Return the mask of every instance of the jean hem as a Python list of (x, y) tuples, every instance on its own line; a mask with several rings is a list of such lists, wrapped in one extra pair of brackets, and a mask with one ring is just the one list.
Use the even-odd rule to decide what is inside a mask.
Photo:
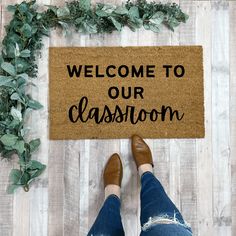
[(145, 175), (150, 175), (150, 173), (153, 177), (154, 175), (151, 171), (148, 171), (144, 172), (141, 176), (141, 182), (142, 180), (143, 179)]
[(118, 196), (114, 194), (110, 194), (109, 197), (108, 195), (105, 201), (109, 199), (110, 198), (115, 198), (119, 200), (120, 203), (121, 200)]

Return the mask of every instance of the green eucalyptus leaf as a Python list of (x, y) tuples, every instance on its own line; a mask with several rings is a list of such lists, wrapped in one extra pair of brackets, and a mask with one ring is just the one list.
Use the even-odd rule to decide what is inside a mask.
[(109, 16), (109, 13), (108, 13), (101, 9), (97, 9), (99, 10), (96, 10), (96, 15), (100, 17), (104, 17)]
[(140, 17), (139, 14), (139, 10), (137, 6), (132, 6), (129, 10), (129, 14), (132, 19), (135, 18), (139, 18)]
[(102, 10), (108, 14), (109, 16), (116, 8), (116, 7), (112, 5), (107, 5), (109, 4), (105, 5), (104, 5), (102, 9)]
[(21, 96), (17, 93), (16, 92), (14, 93), (10, 96), (11, 100), (15, 100), (19, 101), (24, 104), (25, 104), (25, 102)]
[(0, 74), (0, 86), (6, 85), (13, 80), (13, 78), (9, 76), (1, 76)]
[(4, 61), (2, 55), (0, 55), (0, 66)]
[(26, 58), (21, 58), (19, 57), (15, 59), (16, 68), (18, 73), (24, 73), (30, 66), (30, 65)]
[(11, 183), (16, 184), (19, 182), (22, 176), (22, 174), (21, 170), (16, 169), (12, 169), (9, 176), (9, 179)]
[(14, 184), (10, 184), (9, 186), (8, 184), (7, 191), (8, 194), (13, 194), (15, 191), (19, 186), (19, 185)]
[(186, 23), (189, 18), (189, 15), (188, 15), (184, 13), (182, 13), (183, 17), (182, 18), (182, 22), (185, 23)]
[(13, 100), (20, 100), (21, 99), (18, 93), (13, 93), (10, 98)]
[(1, 65), (1, 67), (4, 71), (13, 76), (17, 75), (16, 74), (16, 71), (14, 66), (10, 63), (6, 62), (3, 62)]
[(28, 7), (26, 2), (22, 2), (18, 7), (19, 12), (23, 14), (27, 12), (28, 11)]
[(130, 14), (129, 13), (129, 12), (127, 8), (125, 7), (120, 6), (116, 8), (114, 12), (117, 14), (122, 15)]
[(157, 33), (161, 32), (160, 31), (160, 28), (158, 24), (149, 24), (149, 29), (154, 32)]
[(80, 0), (79, 3), (80, 8), (83, 10), (88, 11), (91, 7), (91, 0)]
[(27, 49), (26, 49), (22, 51), (21, 51), (19, 55), (21, 57), (25, 58), (30, 57), (30, 55), (31, 51)]
[(46, 165), (42, 165), (43, 167), (42, 168), (37, 170), (31, 175), (31, 179), (35, 178), (41, 175), (46, 168)]
[(25, 151), (25, 147), (24, 144), (25, 144), (23, 140), (18, 140), (12, 147), (15, 149), (21, 154)]
[(29, 184), (28, 183), (31, 178), (30, 174), (27, 172), (25, 170), (20, 180), (20, 184), (23, 185)]
[(122, 25), (113, 17), (109, 17), (109, 18), (112, 22), (118, 31), (121, 31), (122, 27)]
[(1, 136), (0, 140), (4, 145), (9, 146), (13, 146), (16, 142), (18, 139), (19, 138), (15, 135), (11, 134), (6, 134), (2, 136)]
[(16, 11), (17, 7), (13, 5), (9, 5), (8, 4), (7, 9), (9, 12), (13, 12), (14, 13)]
[(30, 152), (32, 153), (36, 150), (37, 150), (40, 145), (41, 142), (39, 138), (32, 140), (29, 142), (30, 148)]
[(20, 120), (18, 119), (13, 119), (9, 125), (7, 126), (10, 128), (16, 129), (20, 123)]
[(173, 17), (171, 17), (168, 21), (168, 25), (171, 30), (174, 31), (174, 28), (178, 26), (179, 26), (180, 22), (178, 20)]
[(31, 128), (24, 128), (20, 130), (20, 133), (23, 138), (26, 134), (27, 134), (30, 129)]
[(11, 107), (11, 111), (10, 112), (14, 119), (16, 119), (20, 121), (22, 120), (22, 115), (21, 111), (17, 110), (15, 107)]
[(29, 107), (36, 110), (43, 108), (43, 104), (42, 106), (38, 101), (31, 99), (29, 99), (28, 103), (28, 107)]
[(158, 25), (159, 25), (163, 22), (164, 18), (164, 13), (162, 12), (156, 12), (150, 19), (149, 21), (153, 24)]
[(94, 22), (88, 21), (84, 21), (83, 24), (84, 28), (87, 33), (91, 33), (92, 34), (97, 33), (97, 26)]
[(85, 18), (86, 17), (80, 17), (75, 20), (75, 21), (77, 24), (81, 24)]
[(27, 20), (28, 21), (26, 22), (31, 23), (33, 19), (33, 15), (28, 11), (25, 13)]
[(1, 154), (3, 158), (7, 158), (7, 159), (11, 158), (12, 155), (15, 154), (15, 150), (4, 150)]
[(20, 74), (19, 75), (18, 73), (17, 78), (23, 78), (26, 82), (29, 78), (28, 74), (24, 73)]
[(21, 32), (23, 35), (24, 36), (27, 38), (30, 38), (32, 35), (32, 27), (27, 23), (25, 23), (21, 29)]
[(70, 15), (70, 9), (69, 11), (68, 7), (65, 6), (65, 7), (57, 9), (57, 13), (56, 11), (57, 17), (65, 17)]
[(40, 170), (44, 169), (45, 165), (44, 165), (38, 161), (34, 160), (32, 160), (30, 165), (29, 169), (33, 170), (37, 169)]
[(56, 16), (57, 14), (57, 9), (59, 9), (55, 6), (50, 5), (44, 5), (49, 8), (48, 9), (52, 11)]

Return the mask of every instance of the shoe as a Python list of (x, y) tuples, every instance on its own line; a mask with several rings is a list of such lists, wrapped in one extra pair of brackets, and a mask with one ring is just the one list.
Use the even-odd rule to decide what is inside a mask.
[(137, 135), (133, 135), (132, 138), (132, 147), (133, 157), (135, 161), (137, 168), (138, 169), (140, 165), (145, 164), (151, 164), (153, 168), (154, 166), (151, 151), (149, 147), (141, 137)]
[(117, 185), (121, 187), (121, 184), (123, 176), (123, 168), (122, 163), (120, 157), (117, 153), (114, 153), (110, 158), (107, 163), (105, 167), (103, 176), (104, 182), (104, 189), (108, 184)]

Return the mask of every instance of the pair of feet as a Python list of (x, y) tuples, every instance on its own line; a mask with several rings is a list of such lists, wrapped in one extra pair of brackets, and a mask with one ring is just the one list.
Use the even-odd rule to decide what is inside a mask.
[[(106, 199), (109, 195), (114, 194), (120, 198), (121, 189), (121, 185), (123, 174), (123, 168), (122, 163), (120, 157), (117, 153), (114, 153), (110, 158), (107, 163), (105, 167), (103, 176), (105, 191), (105, 197)], [(148, 171), (153, 172), (153, 164), (152, 155), (149, 147), (141, 137), (137, 135), (133, 135), (132, 138), (132, 149), (133, 157), (137, 167), (140, 176), (141, 178), (142, 174)]]

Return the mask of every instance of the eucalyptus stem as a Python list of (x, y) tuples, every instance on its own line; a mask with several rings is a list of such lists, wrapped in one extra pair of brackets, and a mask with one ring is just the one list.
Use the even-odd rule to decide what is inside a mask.
[(29, 184), (45, 170), (46, 166), (38, 161), (32, 159), (32, 154), (37, 150), (40, 145), (40, 139), (27, 140), (26, 135), (28, 131), (24, 126), (26, 115), (33, 110), (37, 110), (43, 107), (40, 103), (32, 98), (31, 95), (26, 93), (26, 87), (32, 84), (29, 78), (36, 79), (38, 70), (36, 60), (38, 55), (43, 46), (42, 40), (43, 36), (49, 36), (50, 29), (58, 27), (62, 28), (65, 35), (68, 33), (70, 28), (73, 27), (79, 32), (83, 34), (111, 33), (114, 31), (121, 31), (124, 26), (128, 26), (133, 31), (143, 27), (147, 30), (149, 30), (159, 33), (162, 27), (167, 27), (173, 31), (182, 22), (187, 22), (188, 16), (180, 9), (179, 5), (172, 3), (163, 4), (144, 0), (138, 0), (135, 2), (127, 1), (125, 4), (117, 6), (109, 4), (99, 3), (92, 6), (90, 0), (85, 0), (75, 1), (68, 3), (63, 7), (51, 6), (46, 6), (47, 10), (41, 12), (37, 10), (36, 0), (26, 2), (24, 0), (22, 3), (8, 6), (8, 10), (14, 14), (9, 24), (5, 26), (6, 34), (2, 42), (2, 52), (0, 57), (0, 152), (3, 158), (10, 159), (13, 154), (17, 154), (19, 158), (19, 169), (13, 169), (10, 174), (10, 184), (7, 191), (12, 194), (17, 187), (22, 186), (25, 191), (29, 191)]

